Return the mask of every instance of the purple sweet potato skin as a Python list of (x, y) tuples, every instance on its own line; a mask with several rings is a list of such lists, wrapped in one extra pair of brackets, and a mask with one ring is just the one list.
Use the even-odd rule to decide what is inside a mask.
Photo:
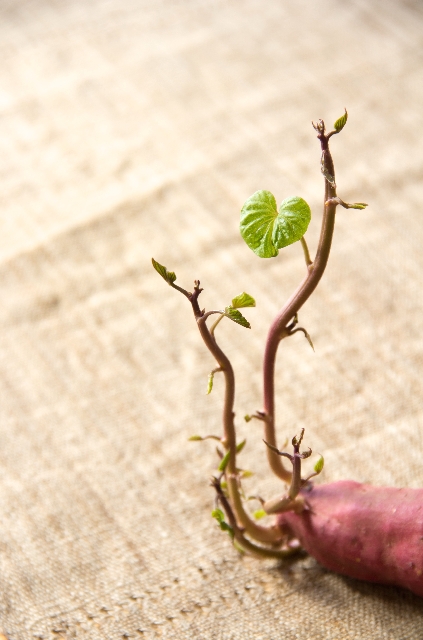
[(327, 569), (350, 577), (377, 583), (396, 585), (406, 588), (423, 598), (423, 489), (403, 489), (380, 487), (349, 481), (340, 481), (304, 489), (301, 493), (310, 508), (300, 513), (288, 512), (278, 515), (278, 524), (284, 531), (298, 538), (305, 550)]

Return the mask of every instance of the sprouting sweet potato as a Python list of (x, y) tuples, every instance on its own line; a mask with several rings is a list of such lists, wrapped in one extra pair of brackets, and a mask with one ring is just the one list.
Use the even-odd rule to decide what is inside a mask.
[(278, 515), (278, 523), (284, 534), (299, 540), (303, 548), (321, 564), (328, 569), (350, 577), (377, 583), (403, 586), (423, 598), (423, 489), (377, 487), (352, 481), (340, 481), (321, 485), (308, 485), (299, 493), (305, 499), (306, 508), (300, 513), (289, 511)]
[[(254, 298), (245, 292), (238, 295), (223, 309), (206, 311), (200, 307), (199, 298), (202, 291), (199, 280), (194, 280), (194, 289), (189, 291), (175, 284), (176, 274), (153, 259), (153, 267), (170, 286), (181, 293), (189, 300), (203, 341), (217, 363), (210, 374), (207, 393), (211, 392), (215, 373), (223, 373), (225, 388), (222, 421), (223, 435), (191, 436), (191, 440), (215, 439), (220, 443), (217, 473), (211, 483), (216, 492), (216, 501), (224, 508), (212, 511), (221, 529), (229, 533), (237, 548), (254, 555), (281, 559), (295, 552), (300, 546), (328, 569), (350, 577), (378, 583), (402, 586), (423, 597), (423, 489), (403, 489), (375, 487), (350, 481), (314, 486), (309, 481), (323, 470), (323, 457), (315, 464), (313, 473), (304, 479), (301, 474), (301, 462), (312, 454), (311, 450), (300, 452), (304, 431), (292, 439), (293, 453), (279, 450), (276, 445), (275, 369), (276, 357), (281, 342), (299, 332), (303, 333), (313, 348), (312, 340), (305, 328), (299, 325), (298, 313), (315, 290), (326, 268), (331, 248), (337, 207), (361, 210), (367, 206), (364, 202), (346, 203), (337, 194), (334, 163), (329, 147), (330, 139), (342, 131), (347, 122), (347, 110), (328, 133), (322, 119), (313, 125), (321, 146), (321, 171), (324, 177), (324, 202), (319, 243), (313, 260), (304, 236), (311, 218), (310, 206), (301, 198), (294, 195), (283, 200), (278, 210), (275, 197), (268, 191), (256, 191), (244, 204), (241, 211), (240, 232), (248, 247), (260, 258), (275, 258), (280, 249), (300, 241), (304, 255), (306, 272), (300, 284), (275, 317), (268, 332), (263, 360), (263, 403), (261, 409), (245, 416), (247, 422), (253, 419), (262, 422), (268, 462), (273, 473), (288, 486), (286, 493), (266, 500), (259, 496), (249, 496), (260, 501), (262, 509), (256, 511), (253, 519), (246, 505), (242, 482), (250, 473), (239, 468), (237, 457), (245, 445), (245, 440), (238, 443), (235, 424), (235, 374), (230, 361), (217, 342), (216, 329), (224, 317), (246, 328), (251, 325), (238, 309), (255, 306)], [(255, 521), (265, 514), (276, 515), (276, 523), (266, 526)], [(206, 323), (213, 315), (217, 317), (211, 326)], [(292, 465), (292, 471), (284, 465), (287, 459)]]

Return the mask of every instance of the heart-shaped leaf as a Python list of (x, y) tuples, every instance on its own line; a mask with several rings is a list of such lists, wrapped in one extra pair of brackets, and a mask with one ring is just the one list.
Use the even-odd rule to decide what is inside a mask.
[(241, 235), (246, 243), (259, 257), (268, 258), (278, 256), (278, 250), (301, 239), (308, 227), (311, 217), (311, 212), (309, 206), (301, 197), (289, 197), (282, 202), (278, 213), (275, 197), (268, 191), (256, 191), (245, 203), (241, 211), (241, 218), (240, 229)]
[(272, 238), (273, 229), (277, 213), (277, 208), (276, 201), (272, 193), (268, 191), (256, 191), (244, 204), (241, 211), (241, 218), (240, 229), (241, 235), (246, 243), (258, 257), (268, 258), (276, 256), (278, 252), (273, 243)]

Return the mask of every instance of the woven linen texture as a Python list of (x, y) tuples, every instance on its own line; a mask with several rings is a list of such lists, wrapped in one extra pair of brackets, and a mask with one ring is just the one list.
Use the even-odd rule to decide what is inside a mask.
[(201, 341), (188, 303), (151, 269), (152, 256), (177, 273), (179, 283), (189, 289), (198, 277), (204, 287), (201, 306), (220, 309), (244, 289), (257, 299), (257, 309), (247, 310), (251, 332), (225, 321), (219, 327), (220, 341), (236, 367), (238, 436), (248, 440), (239, 462), (256, 474), (244, 484), (247, 492), (270, 497), (283, 489), (267, 468), (260, 424), (241, 419), (261, 407), (261, 362), (267, 327), (305, 272), (299, 244), (285, 249), (276, 260), (258, 260), (243, 243), (238, 232), (239, 211), (246, 198), (259, 188), (273, 191), (278, 202), (293, 194), (308, 200), (314, 216), (307, 237), (312, 253), (317, 243), (323, 193), (319, 145), (310, 122), (322, 117), (331, 125), (348, 107), (349, 124), (332, 142), (339, 194), (345, 201), (368, 201), (367, 211), (338, 211), (333, 250), (325, 277), (299, 316), (316, 345), (314, 354), (299, 333), (280, 347), (276, 375), (279, 442), (306, 428), (305, 445), (325, 456), (324, 482), (345, 478), (396, 486), (423, 486), (423, 342), (421, 329), (423, 257), (423, 10), (420, 2), (338, 0), (263, 2), (256, 0), (62, 1), (18, 1), (1, 3), (0, 134), (0, 432), (1, 436), (0, 625), (7, 640), (158, 638), (240, 640), (422, 640), (423, 601), (403, 590), (360, 583), (326, 572), (311, 558), (283, 564), (240, 557), (210, 517), (214, 496), (208, 480), (217, 465), (213, 443), (187, 443), (189, 435), (219, 433), (223, 385), (218, 375), (212, 395), (206, 396), (207, 374), (215, 366)]

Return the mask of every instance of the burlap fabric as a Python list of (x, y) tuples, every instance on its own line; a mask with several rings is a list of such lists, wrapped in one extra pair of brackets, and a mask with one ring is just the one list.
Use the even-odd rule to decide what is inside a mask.
[(0, 6), (1, 205), (0, 210), (1, 293), (0, 372), (1, 447), (0, 618), (4, 636), (10, 640), (155, 638), (289, 640), (422, 640), (423, 601), (403, 590), (360, 583), (325, 572), (310, 558), (283, 565), (239, 556), (210, 517), (214, 495), (207, 482), (218, 461), (212, 443), (187, 443), (190, 434), (219, 433), (223, 381), (206, 397), (207, 374), (214, 364), (199, 337), (188, 302), (164, 283), (150, 266), (151, 255), (177, 273), (179, 284), (189, 288), (196, 277), (203, 283), (202, 306), (219, 309), (244, 289), (257, 299), (257, 309), (250, 311), (251, 332), (226, 321), (218, 334), (236, 369), (239, 436), (248, 440), (240, 461), (256, 475), (244, 483), (246, 492), (269, 497), (282, 490), (267, 468), (260, 424), (243, 422), (242, 416), (261, 407), (261, 359), (268, 323), (305, 273), (300, 246), (292, 246), (273, 261), (256, 259), (238, 236), (238, 210), (255, 189), (270, 189), (279, 200), (296, 193), (309, 201), (315, 219), (306, 237), (315, 250), (323, 195), (319, 146), (310, 122), (322, 116), (331, 124), (347, 107), (351, 115), (345, 131), (332, 142), (339, 193), (346, 200), (364, 200), (372, 205), (364, 212), (339, 210), (333, 252), (325, 278), (299, 317), (315, 343), (315, 355), (300, 334), (282, 344), (277, 368), (277, 401), (280, 443), (306, 426), (306, 445), (325, 455), (324, 481), (346, 478), (398, 486), (423, 486), (422, 341), (423, 4), (416, 1), (240, 1), (161, 0), (4, 2)]

